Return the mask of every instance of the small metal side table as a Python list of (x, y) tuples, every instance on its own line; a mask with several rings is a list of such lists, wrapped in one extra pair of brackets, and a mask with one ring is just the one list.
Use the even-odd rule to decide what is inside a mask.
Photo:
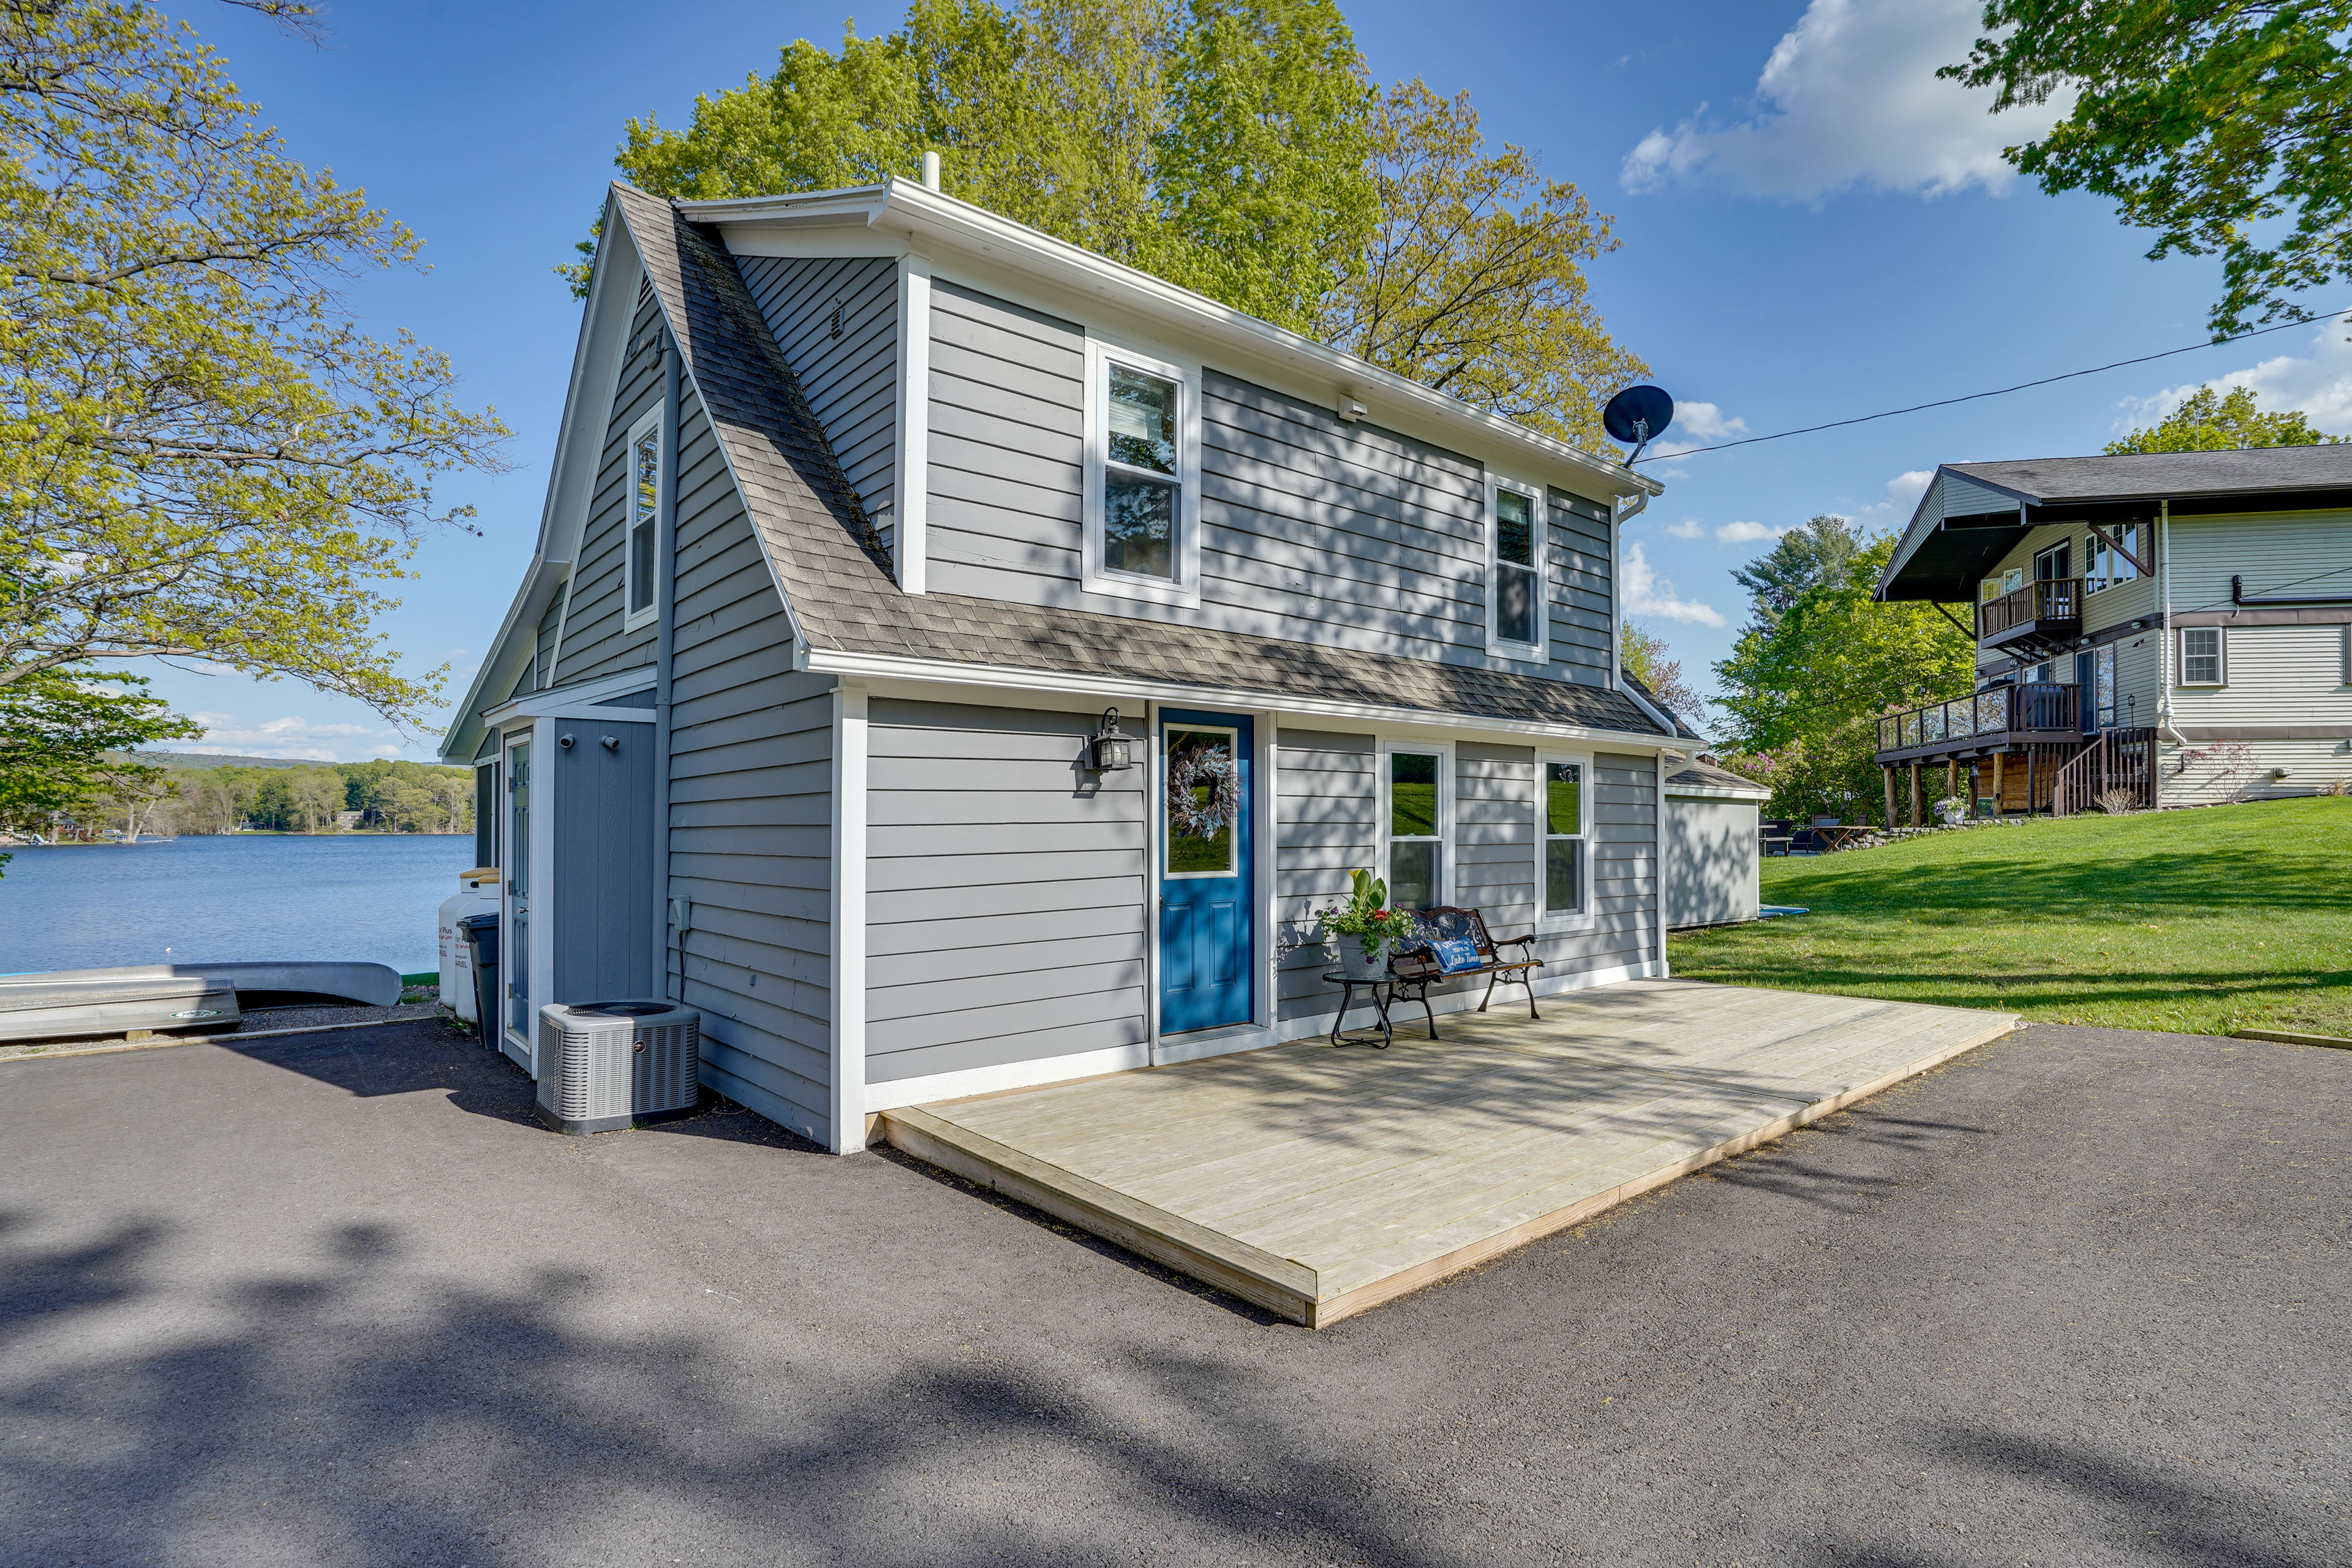
[[(1328, 984), (1338, 984), (1344, 987), (1342, 1003), (1335, 1019), (1329, 1041), (1335, 1046), (1365, 1044), (1386, 1049), (1393, 1039), (1390, 1011), (1399, 983), (1391, 973), (1365, 979), (1337, 970), (1325, 973), (1323, 979)], [(1342, 1032), (1345, 1017), (1353, 1006), (1353, 993), (1360, 988), (1368, 990), (1380, 1020), (1381, 1038), (1372, 1041), (1368, 1033), (1361, 1037), (1351, 1037)]]

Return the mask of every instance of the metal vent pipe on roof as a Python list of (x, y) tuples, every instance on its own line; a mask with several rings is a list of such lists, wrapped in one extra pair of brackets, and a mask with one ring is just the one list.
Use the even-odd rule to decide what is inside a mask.
[(940, 153), (934, 150), (925, 150), (921, 156), (921, 168), (920, 180), (923, 186), (935, 192), (940, 189), (941, 179)]

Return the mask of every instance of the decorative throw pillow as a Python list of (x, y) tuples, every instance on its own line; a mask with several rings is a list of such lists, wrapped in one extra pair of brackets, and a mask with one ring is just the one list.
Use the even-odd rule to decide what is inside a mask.
[(1433, 938), (1428, 944), (1442, 973), (1451, 974), (1478, 969), (1482, 964), (1475, 940), (1468, 936)]

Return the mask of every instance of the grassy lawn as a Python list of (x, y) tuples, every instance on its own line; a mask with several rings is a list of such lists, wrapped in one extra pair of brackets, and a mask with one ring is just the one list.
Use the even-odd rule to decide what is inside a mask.
[(2008, 1010), (2035, 1020), (2218, 1035), (2262, 1026), (2352, 1037), (2352, 798), (2315, 798), (2116, 817), (2098, 816), (1979, 829), (1819, 858), (1766, 859), (1762, 871), (1763, 901), (1808, 907), (1810, 914), (1672, 937), (1668, 956), (1676, 975), (1726, 983)]

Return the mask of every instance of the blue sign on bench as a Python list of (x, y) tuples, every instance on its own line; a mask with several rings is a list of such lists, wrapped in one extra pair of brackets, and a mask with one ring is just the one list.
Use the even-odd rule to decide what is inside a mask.
[(1432, 938), (1428, 945), (1442, 973), (1449, 974), (1459, 973), (1480, 969), (1483, 965), (1476, 941), (1471, 935)]

